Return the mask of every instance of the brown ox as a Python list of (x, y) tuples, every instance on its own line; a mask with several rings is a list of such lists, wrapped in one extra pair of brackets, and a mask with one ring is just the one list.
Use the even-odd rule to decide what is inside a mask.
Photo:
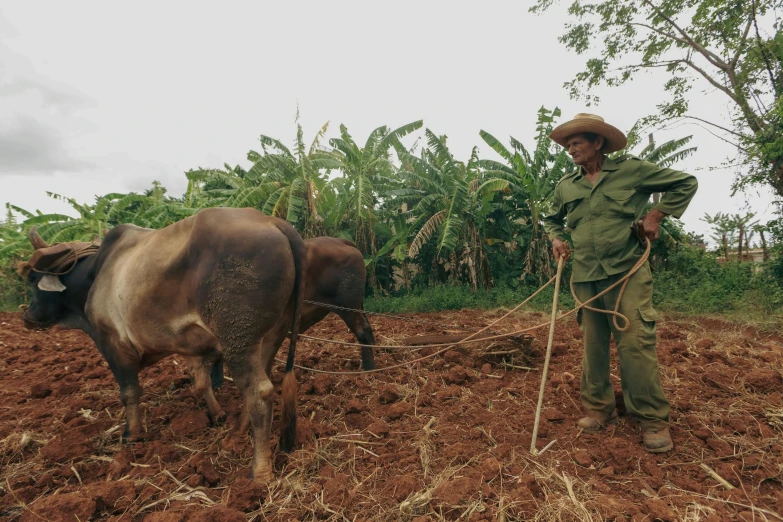
[(305, 300), (352, 309), (348, 310), (331, 309), (307, 303), (303, 305), (301, 333), (305, 332), (332, 312), (340, 316), (362, 346), (361, 350), (362, 366), (364, 370), (374, 369), (374, 359), (372, 347), (374, 340), (372, 328), (362, 312), (365, 289), (366, 272), (363, 256), (352, 242), (344, 239), (328, 237), (319, 237), (305, 240), (308, 264), (305, 281)]
[(185, 357), (194, 373), (197, 388), (205, 394), (212, 419), (224, 416), (209, 386), (209, 369), (217, 358), (224, 359), (244, 399), (243, 415), (252, 420), (254, 441), (253, 478), (264, 483), (273, 477), (270, 443), (273, 389), (270, 376), (276, 353), (290, 327), (292, 333), (283, 386), (283, 429), (279, 446), (286, 452), (292, 448), (295, 436), (296, 381), (292, 370), (301, 309), (306, 258), (304, 241), (289, 223), (251, 209), (212, 208), (157, 231), (122, 224), (109, 232), (96, 252), (69, 263), (58, 263), (57, 257), (74, 253), (61, 244), (50, 248), (33, 229), (29, 235), (36, 252), (26, 267), (29, 281), (36, 287), (34, 297), (23, 317), (28, 328), (47, 328), (56, 324), (84, 330), (92, 338), (109, 365), (120, 387), (120, 398), (126, 409), (127, 422), (124, 438), (130, 442), (141, 437), (139, 370), (174, 352)]
[[(366, 272), (362, 254), (351, 241), (325, 236), (304, 240), (307, 254), (307, 269), (305, 277), (304, 300), (351, 309), (343, 310), (318, 306), (307, 302), (303, 303), (300, 332), (303, 333), (322, 320), (332, 311), (340, 317), (363, 346), (361, 350), (362, 369), (367, 370), (375, 369), (373, 350), (374, 336), (371, 326), (362, 312), (365, 288)], [(223, 372), (222, 361), (218, 360), (212, 370), (211, 379), (213, 387), (219, 387), (223, 381)]]

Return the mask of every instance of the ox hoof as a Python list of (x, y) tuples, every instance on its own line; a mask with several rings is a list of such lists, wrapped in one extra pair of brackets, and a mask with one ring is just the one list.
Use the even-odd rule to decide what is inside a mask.
[(126, 429), (123, 433), (120, 438), (120, 442), (123, 444), (132, 444), (143, 441), (144, 439), (142, 435), (138, 434), (131, 435)]
[(218, 415), (214, 416), (208, 414), (210, 421), (213, 426), (218, 426), (222, 425), (226, 422), (227, 418), (227, 414), (224, 412), (220, 412)]
[(228, 435), (219, 441), (219, 446), (221, 450), (234, 453), (240, 453), (243, 446), (242, 441), (239, 436), (234, 436)]
[(249, 474), (249, 478), (254, 483), (258, 485), (265, 485), (270, 483), (274, 478), (274, 474), (272, 471), (253, 473), (252, 470)]

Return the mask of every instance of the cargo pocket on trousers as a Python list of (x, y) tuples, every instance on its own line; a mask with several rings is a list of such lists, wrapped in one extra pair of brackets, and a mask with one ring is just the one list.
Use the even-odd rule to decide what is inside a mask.
[(580, 327), (582, 326), (583, 314), (583, 309), (580, 308), (577, 312), (576, 315), (576, 319), (577, 323)]
[(639, 309), (640, 321), (640, 326), (637, 332), (637, 339), (640, 343), (647, 344), (656, 344), (656, 323), (659, 319), (659, 313), (651, 306)]

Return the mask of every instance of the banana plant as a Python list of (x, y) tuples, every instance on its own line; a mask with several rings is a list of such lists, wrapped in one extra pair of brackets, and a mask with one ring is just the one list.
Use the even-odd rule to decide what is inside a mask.
[(278, 140), (265, 135), (259, 137), (263, 152), (249, 151), (247, 158), (253, 164), (245, 176), (259, 186), (259, 196), (266, 197), (261, 210), (267, 214), (285, 218), (297, 228), (305, 238), (314, 237), (323, 232), (323, 220), (318, 211), (318, 198), (321, 190), (325, 186), (329, 172), (334, 169), (339, 169), (341, 165), (327, 150), (321, 148), (320, 143), (328, 129), (328, 122), (320, 129), (309, 148), (304, 144), (303, 133), (297, 110), (297, 132), (294, 149), (290, 150)]
[(474, 148), (468, 163), (456, 160), (446, 145), (446, 137), (437, 135), (427, 128), (425, 134), (428, 146), (422, 150), (421, 158), (403, 153), (403, 164), (408, 166), (400, 173), (409, 186), (420, 191), (421, 196), (411, 211), (416, 218), (413, 226), (416, 234), (408, 250), (408, 257), (415, 258), (426, 245), (434, 245), (437, 259), (448, 262), (451, 280), (468, 279), (472, 288), (492, 283), (483, 243), (486, 219), (495, 193), (507, 190), (510, 184), (506, 179), (485, 176), (478, 166), (478, 149)]
[(385, 126), (378, 127), (370, 133), (363, 147), (360, 147), (349, 133), (345, 125), (340, 125), (340, 138), (331, 138), (330, 143), (333, 149), (331, 155), (339, 164), (342, 175), (340, 183), (333, 184), (337, 200), (333, 203), (340, 210), (340, 218), (345, 220), (355, 243), (368, 261), (369, 283), (374, 289), (377, 285), (375, 275), (375, 260), (378, 253), (375, 228), (378, 223), (378, 203), (385, 193), (398, 185), (395, 175), (396, 168), (392, 161), (390, 149), (401, 150), (401, 138), (420, 128), (423, 122), (419, 120), (392, 130)]
[(557, 181), (575, 167), (565, 149), (554, 144), (548, 136), (553, 129), (555, 119), (561, 115), (559, 108), (550, 111), (542, 107), (538, 112), (536, 142), (532, 153), (517, 139), (510, 137), (510, 149), (505, 146), (491, 134), (483, 130), (479, 133), (481, 137), (506, 163), (485, 159), (479, 161), (477, 165), (485, 170), (485, 175), (499, 178), (508, 182), (511, 189), (510, 194), (504, 198), (505, 205), (512, 213), (516, 229), (515, 243), (526, 250), (524, 261), (523, 275), (530, 275), (540, 280), (548, 280), (553, 272), (553, 260), (547, 239), (544, 232), (541, 219), (550, 209), (551, 201)]

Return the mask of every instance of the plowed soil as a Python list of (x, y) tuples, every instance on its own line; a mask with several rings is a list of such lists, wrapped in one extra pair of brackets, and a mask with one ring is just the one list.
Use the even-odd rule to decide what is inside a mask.
[[(621, 413), (619, 425), (595, 436), (578, 431), (581, 334), (572, 318), (558, 325), (537, 447), (549, 449), (535, 458), (529, 452), (547, 333), (543, 328), (530, 348), (508, 343), (454, 350), (404, 369), (359, 376), (332, 376), (299, 370), (298, 449), (289, 455), (276, 455), (275, 480), (267, 486), (254, 486), (248, 479), (251, 440), (240, 454), (220, 450), (217, 443), (235, 421), (241, 401), (230, 379), (216, 394), (230, 416), (225, 426), (210, 426), (202, 398), (194, 397), (184, 361), (172, 356), (141, 372), (145, 441), (126, 446), (120, 443), (124, 413), (113, 376), (90, 339), (79, 331), (27, 331), (17, 313), (0, 315), (0, 520), (242, 521), (247, 520), (604, 520), (783, 520), (783, 338), (714, 319), (663, 320), (659, 324), (659, 355), (662, 381), (672, 405), (674, 451), (654, 456), (642, 450), (640, 428), (623, 414), (618, 367), (612, 373)], [(297, 355), (298, 364), (323, 370), (359, 370), (359, 349), (303, 340)], [(370, 317), (379, 344), (393, 344), (411, 335), (460, 333), (455, 329)], [(474, 331), (500, 316), (500, 312), (464, 311), (416, 316)], [(352, 334), (333, 314), (307, 334), (353, 342)], [(379, 368), (428, 353), (427, 349), (378, 351), (376, 361)], [(509, 328), (547, 321), (540, 313), (516, 316)], [(273, 441), (279, 436), (279, 399), (276, 403)], [(281, 367), (273, 380), (279, 391)]]

